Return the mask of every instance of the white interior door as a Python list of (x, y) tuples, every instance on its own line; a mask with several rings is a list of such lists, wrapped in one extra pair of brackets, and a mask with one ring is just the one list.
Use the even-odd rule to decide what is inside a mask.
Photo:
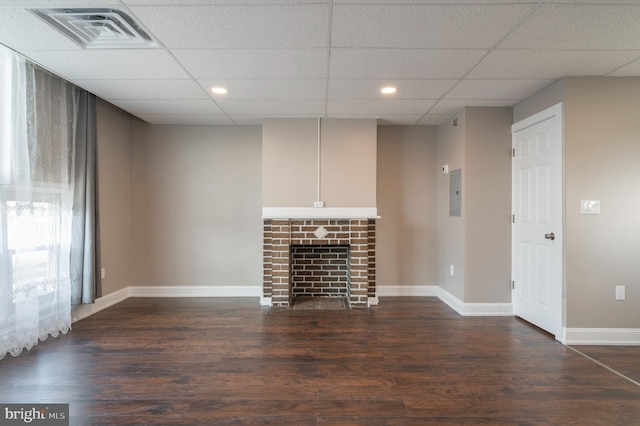
[(512, 299), (514, 314), (560, 338), (562, 329), (563, 313), (562, 287), (563, 283), (563, 222), (562, 218), (563, 168), (563, 128), (562, 103), (512, 125), (512, 140), (514, 152), (512, 171), (513, 175), (513, 197), (512, 268), (513, 282)]

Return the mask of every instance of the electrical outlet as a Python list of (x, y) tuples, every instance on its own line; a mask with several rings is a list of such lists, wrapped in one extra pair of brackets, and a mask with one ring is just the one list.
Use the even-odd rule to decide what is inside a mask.
[(615, 286), (615, 300), (620, 301), (626, 300), (625, 299), (625, 286)]
[(105, 279), (106, 277), (106, 268), (101, 268), (101, 279)]

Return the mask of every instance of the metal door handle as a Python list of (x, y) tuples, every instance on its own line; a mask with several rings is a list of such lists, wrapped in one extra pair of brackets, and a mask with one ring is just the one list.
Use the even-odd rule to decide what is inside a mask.
[(552, 231), (551, 233), (545, 234), (545, 238), (551, 240), (555, 240), (555, 235)]

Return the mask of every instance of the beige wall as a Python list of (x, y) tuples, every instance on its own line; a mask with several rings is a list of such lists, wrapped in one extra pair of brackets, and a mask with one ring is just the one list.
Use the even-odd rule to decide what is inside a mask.
[(376, 207), (376, 119), (357, 119), (351, 120), (325, 119), (321, 120), (320, 145), (321, 159), (320, 176), (320, 200), (318, 199), (318, 119), (264, 119), (262, 133), (263, 146), (262, 168), (263, 172), (262, 181), (263, 207), (313, 207), (314, 201), (325, 201), (325, 207)]
[[(640, 89), (640, 78), (567, 78), (566, 83), (565, 128), (565, 181), (567, 326), (571, 328), (584, 327), (640, 328)], [(596, 216), (583, 215), (579, 213), (580, 200), (601, 200), (601, 214)], [(626, 285), (626, 301), (614, 301), (614, 289), (616, 285)]]
[(566, 83), (566, 79), (561, 79), (523, 101), (513, 107), (513, 124), (522, 120), (561, 102), (565, 102)]
[[(466, 133), (465, 110), (462, 110), (438, 126), (437, 135), (437, 221), (438, 285), (459, 299), (464, 301), (465, 288), (464, 284), (465, 276), (465, 229), (466, 203), (464, 199), (466, 192), (466, 180), (465, 153)], [(448, 165), (450, 171), (462, 169), (462, 216), (458, 217), (449, 215), (449, 174), (442, 174), (439, 169), (444, 165)], [(454, 276), (450, 275), (450, 264), (454, 264)], [(454, 127), (454, 120), (458, 121)]]
[(466, 112), (466, 150), (465, 157), (466, 172), (464, 176), (465, 190), (464, 195), (465, 207), (465, 285), (464, 302), (469, 303), (511, 303), (511, 295), (511, 134), (512, 108), (497, 108), (467, 107)]
[[(438, 126), (438, 169), (447, 164), (450, 172), (461, 168), (462, 182), (462, 216), (449, 216), (449, 196), (450, 174), (438, 173), (438, 285), (465, 303), (509, 303), (511, 299), (510, 279), (511, 225), (509, 220), (511, 212), (511, 160), (510, 153), (512, 108), (467, 107)], [(451, 265), (454, 269), (454, 275), (449, 274)]]
[(262, 284), (261, 157), (261, 131), (259, 126), (181, 126), (140, 124), (135, 126), (131, 157), (132, 231), (132, 254), (135, 261), (132, 267), (132, 285), (169, 285), (256, 286)]
[(106, 272), (106, 276), (102, 281), (102, 295), (107, 295), (130, 285), (132, 253), (130, 249), (130, 182), (129, 178), (130, 156), (130, 123), (134, 118), (121, 110), (102, 100), (98, 100), (97, 107), (97, 134), (98, 156), (101, 257), (101, 263)]
[(394, 285), (408, 286), (415, 285), (436, 285), (437, 281), (437, 139), (436, 126), (385, 126), (378, 128), (378, 164), (378, 185), (377, 190), (378, 212), (381, 217), (377, 222), (377, 286)]

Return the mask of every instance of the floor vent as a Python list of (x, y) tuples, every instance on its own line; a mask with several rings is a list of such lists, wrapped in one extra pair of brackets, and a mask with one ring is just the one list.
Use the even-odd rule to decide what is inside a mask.
[(31, 9), (32, 13), (39, 17), (85, 49), (152, 48), (162, 47), (154, 38), (129, 16), (122, 11), (116, 9), (100, 8), (68, 8), (52, 9)]

